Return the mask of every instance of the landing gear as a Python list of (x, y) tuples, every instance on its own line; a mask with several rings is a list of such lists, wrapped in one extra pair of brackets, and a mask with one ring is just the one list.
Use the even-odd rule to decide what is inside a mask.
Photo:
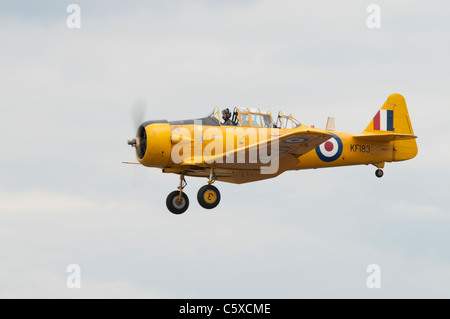
[[(200, 188), (197, 195), (197, 199), (200, 205), (201, 206), (206, 209), (210, 209), (214, 208), (219, 204), (221, 197), (219, 190), (214, 186), (212, 185), (216, 179), (213, 168), (211, 168), (209, 177), (208, 184)], [(170, 212), (178, 215), (184, 213), (188, 209), (189, 205), (189, 200), (187, 195), (182, 191), (187, 184), (184, 178), (184, 173), (180, 173), (180, 184), (177, 191), (174, 191), (169, 194), (166, 200), (166, 205)]]
[(189, 205), (189, 201), (188, 197), (183, 191), (184, 188), (187, 184), (184, 178), (184, 174), (180, 174), (180, 186), (178, 187), (179, 191), (174, 191), (169, 194), (166, 200), (166, 205), (170, 212), (171, 212), (178, 215), (183, 213), (188, 209)]
[(184, 213), (188, 208), (189, 204), (189, 201), (188, 196), (184, 193), (182, 193), (181, 197), (181, 201), (179, 198), (179, 191), (172, 191), (168, 196), (166, 200), (166, 205), (170, 212), (177, 215)]
[(202, 207), (206, 209), (210, 209), (214, 208), (219, 204), (221, 197), (219, 190), (214, 186), (212, 185), (205, 185), (199, 189), (197, 196), (197, 199), (199, 203)]
[(384, 174), (383, 170), (380, 168), (378, 168), (375, 172), (376, 177), (381, 178)]
[(200, 188), (197, 195), (197, 199), (199, 203), (202, 207), (206, 209), (210, 209), (214, 208), (219, 204), (221, 197), (219, 190), (214, 186), (212, 184), (215, 182), (216, 178), (213, 168), (210, 168), (210, 173), (209, 177), (208, 184)]

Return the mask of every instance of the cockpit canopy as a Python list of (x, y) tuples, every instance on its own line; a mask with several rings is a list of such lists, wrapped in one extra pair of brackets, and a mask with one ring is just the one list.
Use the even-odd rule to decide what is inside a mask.
[(296, 128), (301, 126), (301, 124), (298, 120), (294, 118), (292, 114), (288, 115), (285, 115), (280, 111), (278, 114), (276, 126), (277, 126), (277, 128), (289, 129)]
[[(301, 123), (291, 115), (285, 115), (280, 111), (277, 117), (276, 122), (273, 121), (272, 115), (270, 111), (260, 110), (259, 108), (239, 107), (235, 107), (232, 113), (230, 125), (234, 126), (249, 127), (267, 128), (290, 129), (300, 127)], [(217, 106), (209, 113), (208, 117), (221, 124), (221, 126), (225, 124), (221, 122), (221, 114)]]
[(240, 108), (236, 107), (233, 112), (233, 116), (232, 119), (233, 123), (237, 123), (241, 126), (247, 127), (249, 126), (254, 127), (258, 127), (271, 128), (273, 124), (271, 113), (270, 111), (261, 111), (260, 109), (252, 108)]

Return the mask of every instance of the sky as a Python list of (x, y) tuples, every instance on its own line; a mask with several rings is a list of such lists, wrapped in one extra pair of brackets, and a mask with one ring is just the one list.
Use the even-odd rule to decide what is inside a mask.
[[(450, 212), (448, 207), (449, 109), (450, 4), (446, 1), (218, 1), (94, 1), (0, 1), (0, 135), (2, 146), (0, 164), (0, 298), (450, 298), (450, 264)], [(213, 210), (202, 209), (196, 200), (197, 191), (207, 180), (188, 177), (185, 192), (191, 198), (188, 212), (178, 217), (167, 212), (165, 197), (178, 186), (178, 176), (120, 162), (136, 160), (134, 150), (125, 142), (137, 133), (130, 109), (137, 99), (147, 101), (146, 119), (177, 120), (202, 117), (214, 107), (249, 106), (292, 114), (303, 123), (324, 129), (328, 115), (336, 118), (336, 130), (359, 134), (392, 92), (405, 96), (419, 150), (417, 157), (407, 162), (387, 163), (382, 179), (375, 178), (373, 165), (287, 172), (274, 179), (240, 185), (215, 182), (221, 193), (221, 203)], [(66, 9), (72, 3), (80, 5), (80, 28), (68, 28)], [(369, 4), (379, 5), (381, 28), (368, 28)], [(380, 288), (368, 288), (368, 265), (379, 265)], [(81, 288), (70, 288), (67, 282), (72, 273), (67, 271), (69, 265), (79, 265)]]

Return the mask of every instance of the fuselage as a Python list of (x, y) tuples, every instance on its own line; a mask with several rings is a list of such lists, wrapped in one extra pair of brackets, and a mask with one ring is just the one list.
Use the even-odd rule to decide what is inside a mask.
[[(266, 140), (272, 139), (297, 129), (258, 128), (248, 127), (195, 125), (189, 124), (163, 122), (151, 123), (144, 125), (145, 131), (145, 151), (142, 155), (137, 151), (138, 160), (144, 166), (160, 168), (165, 172), (178, 173), (184, 171), (188, 175), (204, 177), (209, 176), (209, 170), (201, 159), (245, 147)], [(245, 162), (241, 163), (236, 162), (232, 169), (217, 169), (218, 180), (241, 183), (273, 177), (288, 170), (294, 170), (367, 164), (382, 165), (386, 162), (409, 159), (407, 158), (395, 158), (395, 142), (376, 143), (354, 139), (355, 134), (326, 130), (321, 131), (334, 134), (329, 140), (293, 160), (287, 161), (280, 161), (279, 171), (269, 176), (262, 176), (257, 171), (258, 169)], [(237, 174), (246, 178), (240, 178), (238, 182), (229, 177)], [(319, 130), (302, 125), (302, 130)], [(212, 162), (207, 167), (213, 167), (217, 164)], [(198, 164), (194, 169), (192, 164)]]

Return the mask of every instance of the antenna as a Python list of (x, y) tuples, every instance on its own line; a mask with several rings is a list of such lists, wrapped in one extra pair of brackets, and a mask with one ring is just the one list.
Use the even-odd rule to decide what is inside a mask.
[(328, 117), (327, 121), (326, 130), (335, 131), (335, 118), (333, 117)]

